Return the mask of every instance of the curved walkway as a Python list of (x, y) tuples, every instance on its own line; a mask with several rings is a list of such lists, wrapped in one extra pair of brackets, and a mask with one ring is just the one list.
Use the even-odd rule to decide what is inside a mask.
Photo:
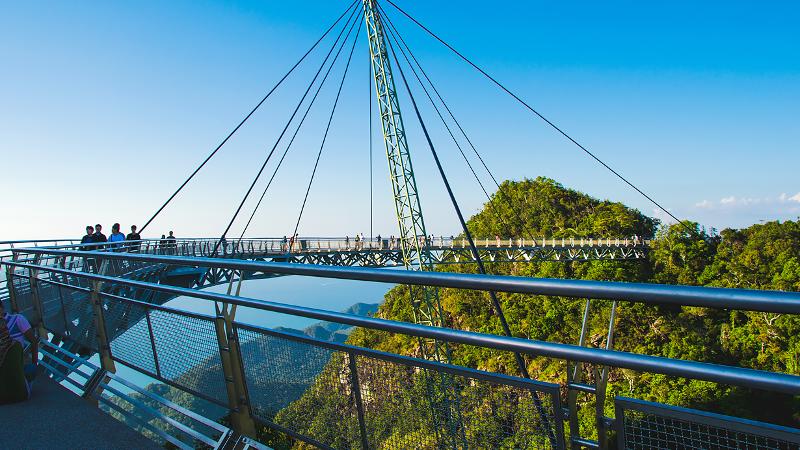
[(29, 401), (10, 405), (0, 405), (0, 423), (5, 424), (3, 428), (3, 445), (10, 445), (5, 448), (49, 449), (160, 449), (157, 444), (126, 425), (114, 419), (89, 402), (83, 399), (46, 376), (40, 374), (35, 382), (32, 397)]

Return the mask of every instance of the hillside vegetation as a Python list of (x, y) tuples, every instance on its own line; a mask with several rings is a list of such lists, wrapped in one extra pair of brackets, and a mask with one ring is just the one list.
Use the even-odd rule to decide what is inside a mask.
[[(488, 264), (490, 273), (522, 276), (641, 282), (760, 289), (800, 290), (800, 223), (791, 221), (766, 223), (739, 230), (708, 231), (691, 222), (692, 234), (679, 225), (658, 228), (658, 221), (617, 202), (598, 200), (546, 178), (515, 182), (507, 181), (478, 214), (469, 219), (468, 226), (476, 238), (500, 236), (547, 237), (629, 237), (634, 235), (655, 239), (648, 260), (632, 261), (545, 262)], [(653, 306), (624, 302), (619, 306), (613, 347), (622, 351), (800, 374), (800, 317), (691, 307)], [(620, 395), (731, 414), (799, 427), (798, 402), (790, 397), (696, 381), (623, 370), (611, 370), (608, 396)], [(586, 299), (510, 294), (498, 295), (514, 336), (553, 342), (577, 344)], [(440, 298), (448, 327), (491, 334), (504, 334), (486, 293), (442, 288)], [(468, 346), (453, 346), (453, 364), (514, 375), (519, 374), (512, 355)], [(421, 356), (417, 339), (356, 328), (347, 343), (413, 356)], [(278, 415), (313, 435), (318, 424), (309, 405), (326, 404), (325, 389), (312, 389)], [(412, 321), (412, 311), (406, 286), (399, 286), (388, 292), (376, 316), (393, 320)], [(594, 300), (587, 343), (592, 346), (604, 346), (611, 302)], [(526, 358), (527, 367), (533, 378), (559, 383), (565, 380), (565, 362), (541, 358)], [(379, 436), (401, 443), (402, 425), (385, 429)], [(440, 270), (474, 272), (474, 265), (449, 265)], [(325, 370), (337, 370), (333, 361)]]

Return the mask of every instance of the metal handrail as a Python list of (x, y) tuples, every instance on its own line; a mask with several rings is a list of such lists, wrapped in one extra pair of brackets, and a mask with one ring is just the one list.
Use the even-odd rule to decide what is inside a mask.
[(800, 314), (800, 293), (794, 292), (688, 286), (681, 286), (640, 283), (542, 278), (457, 273), (389, 270), (359, 267), (322, 266), (318, 265), (194, 257), (88, 251), (73, 251), (31, 248), (14, 250), (15, 254), (25, 253), (55, 256), (80, 256), (157, 263), (170, 265), (230, 269), (249, 272), (284, 274), (400, 284), (420, 285), (501, 292), (614, 300), (651, 304), (664, 304), (794, 314)]
[[(543, 237), (534, 239), (516, 238), (490, 238), (480, 239), (475, 242), (479, 248), (499, 248), (522, 247), (526, 248), (545, 247), (645, 247), (650, 245), (651, 240), (636, 240), (613, 238), (550, 238)], [(399, 250), (399, 241), (395, 240), (394, 246), (390, 245), (390, 238), (382, 238), (380, 242), (375, 239), (366, 239), (357, 243), (353, 238), (348, 240), (344, 237), (310, 237), (302, 236), (293, 242), (293, 251), (296, 246), (298, 251), (317, 250), (368, 249)], [(193, 245), (204, 243), (214, 246), (219, 242), (219, 238), (182, 238), (165, 243), (166, 238), (147, 238), (135, 241), (92, 243), (81, 244), (76, 240), (66, 240), (72, 244), (33, 247), (38, 248), (60, 249), (102, 247), (109, 249), (150, 243), (175, 247), (183, 245)], [(284, 249), (287, 245), (282, 238), (244, 238), (226, 240), (227, 246), (237, 248), (245, 247), (252, 248), (255, 243), (259, 249), (264, 249), (268, 243), (270, 248)], [(466, 240), (457, 238), (434, 237), (429, 243), (432, 248), (468, 248)], [(300, 242), (304, 242), (307, 248), (301, 249)], [(29, 242), (59, 242), (51, 240)]]
[[(14, 267), (64, 274), (86, 279), (135, 287), (167, 293), (178, 296), (188, 296), (269, 311), (409, 335), (526, 354), (570, 361), (576, 361), (648, 372), (787, 393), (795, 395), (800, 394), (800, 376), (763, 371), (738, 367), (644, 355), (618, 351), (463, 331), (347, 314), (256, 299), (195, 290), (191, 289), (80, 272), (46, 266), (9, 262), (5, 262)], [(128, 258), (147, 261), (201, 265), (215, 263), (218, 267), (222, 261), (202, 258), (192, 259), (172, 257), (155, 257), (140, 255), (116, 255), (100, 252), (82, 252), (97, 257)], [(350, 268), (340, 275), (369, 272), (376, 277), (384, 278), (388, 276), (395, 282), (418, 284), (421, 279), (413, 277), (418, 272), (386, 271)], [(299, 275), (325, 276), (334, 273), (327, 270), (331, 267), (304, 267), (300, 265), (284, 264), (281, 268)], [(524, 286), (526, 282), (535, 282), (539, 280), (522, 278), (512, 285)], [(254, 266), (250, 263), (232, 263), (246, 270), (252, 270)], [(260, 263), (262, 270), (273, 268), (277, 263)], [(800, 307), (800, 296), (793, 294), (792, 304)], [(464, 274), (444, 274), (450, 277), (451, 282)], [(515, 278), (491, 276), (477, 278)], [(472, 280), (473, 285), (482, 284), (479, 280)], [(366, 279), (353, 276), (349, 279)], [(402, 281), (405, 275), (408, 281)], [(73, 253), (58, 251), (63, 254)]]

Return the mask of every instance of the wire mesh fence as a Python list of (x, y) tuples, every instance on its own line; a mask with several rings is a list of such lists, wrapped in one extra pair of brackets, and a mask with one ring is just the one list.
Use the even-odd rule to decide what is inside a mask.
[(191, 314), (108, 295), (103, 295), (103, 305), (107, 333), (109, 337), (112, 357), (122, 363), (151, 375), (156, 378), (221, 406), (227, 406), (227, 394), (214, 318), (197, 314)]
[(160, 368), (157, 362), (151, 327), (148, 318), (150, 308), (130, 302), (125, 302), (114, 299), (104, 298), (105, 320), (110, 342), (110, 347), (113, 358), (129, 366), (134, 367), (144, 372), (160, 376)]
[(17, 269), (11, 276), (10, 281), (10, 287), (13, 291), (14, 298), (17, 310), (16, 312), (22, 314), (33, 324), (37, 324), (39, 319), (35, 312), (35, 308), (33, 303), (33, 299), (30, 282), (30, 275), (27, 269)]
[(430, 363), (410, 358), (393, 358), (383, 354), (381, 359), (360, 353), (357, 357), (358, 374), (370, 446), (393, 449), (416, 448), (518, 448), (522, 449), (559, 448), (564, 445), (559, 392), (556, 385), (493, 375), (483, 372)]
[(275, 332), (237, 324), (236, 328), (241, 351), (243, 365), (252, 412), (261, 421), (280, 426), (301, 439), (315, 441), (334, 448), (359, 448), (361, 441), (348, 353), (333, 349), (294, 340)]
[(557, 385), (498, 375), (299, 336), (237, 324), (243, 363), (252, 411), (260, 420), (288, 429), (295, 437), (335, 448), (377, 448), (394, 449), (417, 448), (515, 448), (530, 449), (563, 447), (562, 409)]
[(619, 448), (628, 449), (698, 448), (759, 450), (763, 449), (784, 450), (800, 450), (800, 434), (795, 430), (770, 424), (711, 413), (621, 397), (616, 397), (615, 403), (618, 431)]
[(62, 315), (64, 320), (67, 338), (83, 347), (85, 349), (94, 352), (99, 351), (97, 340), (97, 332), (93, 306), (90, 297), (90, 293), (83, 290), (78, 290), (64, 287), (63, 291), (67, 294), (61, 296), (62, 304)]

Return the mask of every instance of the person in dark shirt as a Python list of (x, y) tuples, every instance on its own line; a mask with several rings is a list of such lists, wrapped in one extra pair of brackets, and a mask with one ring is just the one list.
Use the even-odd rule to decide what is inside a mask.
[[(141, 241), (140, 233), (137, 233), (137, 226), (132, 224), (131, 228), (131, 232), (124, 238), (128, 241)], [(135, 252), (139, 251), (141, 246), (141, 242), (135, 242), (130, 244), (129, 251)]]
[(175, 254), (176, 252), (177, 245), (176, 241), (176, 237), (174, 236), (173, 231), (169, 231), (169, 234), (166, 239), (170, 254)]
[[(107, 238), (102, 232), (102, 225), (96, 223), (95, 228), (95, 232), (93, 236), (93, 242), (99, 243), (103, 243), (107, 242)], [(98, 246), (98, 248), (104, 248), (104, 246), (100, 245), (102, 246)]]
[[(83, 236), (81, 240), (81, 244), (86, 244), (94, 242), (94, 228), (91, 226), (87, 226), (86, 229), (86, 235)], [(81, 247), (82, 250), (93, 250), (93, 246), (84, 246), (86, 247)]]

